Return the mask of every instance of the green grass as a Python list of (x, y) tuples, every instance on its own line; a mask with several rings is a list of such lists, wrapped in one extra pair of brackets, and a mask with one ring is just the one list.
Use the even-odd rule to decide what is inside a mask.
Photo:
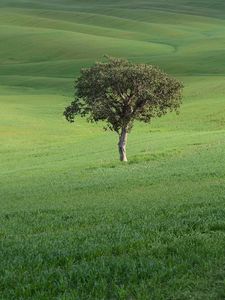
[[(225, 10), (224, 1), (194, 0), (130, 1), (126, 0), (106, 1), (101, 0), (27, 1), (0, 0), (0, 238), (0, 299), (47, 299), (141, 299), (225, 299), (225, 293), (225, 220), (225, 71), (224, 66)], [(114, 133), (102, 131), (102, 124), (89, 124), (80, 119), (73, 125), (66, 122), (62, 115), (63, 110), (73, 97), (73, 81), (80, 68), (89, 65), (106, 54), (125, 57), (133, 61), (157, 64), (183, 81), (185, 85), (183, 104), (179, 115), (172, 114), (154, 121), (149, 126), (137, 123), (129, 137), (128, 146), (129, 164), (118, 163), (117, 137)]]

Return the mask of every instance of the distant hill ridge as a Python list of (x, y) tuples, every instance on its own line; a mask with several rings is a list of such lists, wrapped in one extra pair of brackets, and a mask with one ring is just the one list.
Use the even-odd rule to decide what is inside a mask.
[(225, 1), (221, 0), (212, 0), (214, 1), (206, 0), (190, 0), (169, 0), (171, 1), (163, 0), (157, 0), (159, 1), (151, 0), (146, 1), (140, 0), (113, 0), (115, 1), (107, 0), (63, 0), (65, 1), (57, 0), (48, 1), (40, 0), (0, 0), (0, 7), (13, 7), (42, 8), (70, 10), (72, 8), (82, 8), (89, 7), (92, 5), (96, 6), (96, 5), (108, 7), (138, 8), (141, 9), (157, 9), (174, 12), (178, 12), (189, 13), (206, 16), (211, 16), (221, 18), (225, 17)]
[(72, 81), (82, 67), (89, 65), (106, 54), (125, 57), (136, 62), (142, 62), (159, 65), (164, 70), (179, 76), (207, 75), (224, 75), (225, 23), (225, 1), (217, 0), (212, 1), (206, 0), (157, 0), (128, 0), (85, 0), (0, 0), (1, 15), (0, 22), (0, 74), (1, 85), (41, 89), (50, 88), (56, 92), (60, 90), (70, 94), (72, 90)]

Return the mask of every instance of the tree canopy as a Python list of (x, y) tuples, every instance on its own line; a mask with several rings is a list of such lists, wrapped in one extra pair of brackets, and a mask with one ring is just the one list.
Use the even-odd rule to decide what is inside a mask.
[[(120, 138), (119, 142), (120, 160), (126, 160), (126, 144), (127, 134), (132, 128), (135, 120), (142, 121), (149, 124), (153, 118), (160, 117), (168, 112), (173, 111), (177, 112), (181, 104), (182, 96), (182, 83), (176, 79), (168, 75), (157, 67), (145, 64), (136, 64), (124, 59), (120, 59), (108, 57), (107, 61), (101, 62), (97, 62), (91, 67), (82, 69), (80, 75), (75, 81), (75, 100), (65, 109), (64, 114), (66, 118), (69, 122), (74, 122), (76, 115), (83, 117), (87, 116), (87, 120), (92, 122), (105, 121), (105, 129), (109, 129), (119, 134)], [(123, 151), (125, 155), (121, 152), (123, 147), (125, 151)]]

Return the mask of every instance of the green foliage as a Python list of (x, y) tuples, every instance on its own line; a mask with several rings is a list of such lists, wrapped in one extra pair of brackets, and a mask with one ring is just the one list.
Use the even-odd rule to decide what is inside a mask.
[(89, 114), (89, 120), (96, 122), (100, 120), (106, 122), (109, 129), (120, 134), (123, 128), (130, 130), (133, 126), (135, 120), (143, 121), (149, 123), (153, 118), (163, 116), (169, 111), (177, 111), (181, 103), (181, 91), (182, 85), (180, 82), (164, 73), (157, 68), (150, 65), (130, 63), (124, 59), (108, 58), (108, 62), (99, 62), (89, 68), (81, 70), (81, 75), (75, 82), (75, 100), (66, 109), (64, 114), (68, 121), (73, 122), (75, 116), (80, 115), (83, 117)]

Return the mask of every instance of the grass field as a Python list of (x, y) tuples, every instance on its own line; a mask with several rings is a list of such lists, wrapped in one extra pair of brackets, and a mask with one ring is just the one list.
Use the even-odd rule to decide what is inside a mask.
[[(40, 0), (0, 0), (0, 226), (0, 299), (70, 300), (75, 299), (169, 299), (225, 299), (225, 70), (224, 66), (225, 46), (225, 2), (221, 0), (158, 0), (116, 0), (112, 1), (94, 0)], [(129, 137), (128, 152), (129, 163), (125, 165), (118, 162), (116, 134), (102, 131), (102, 124), (94, 125), (79, 119), (75, 125), (68, 124), (61, 114), (73, 96), (73, 81), (80, 68), (102, 58), (104, 54), (125, 57), (133, 61), (156, 64), (183, 81), (185, 86), (183, 103), (180, 115), (171, 114), (148, 125), (137, 123)]]

